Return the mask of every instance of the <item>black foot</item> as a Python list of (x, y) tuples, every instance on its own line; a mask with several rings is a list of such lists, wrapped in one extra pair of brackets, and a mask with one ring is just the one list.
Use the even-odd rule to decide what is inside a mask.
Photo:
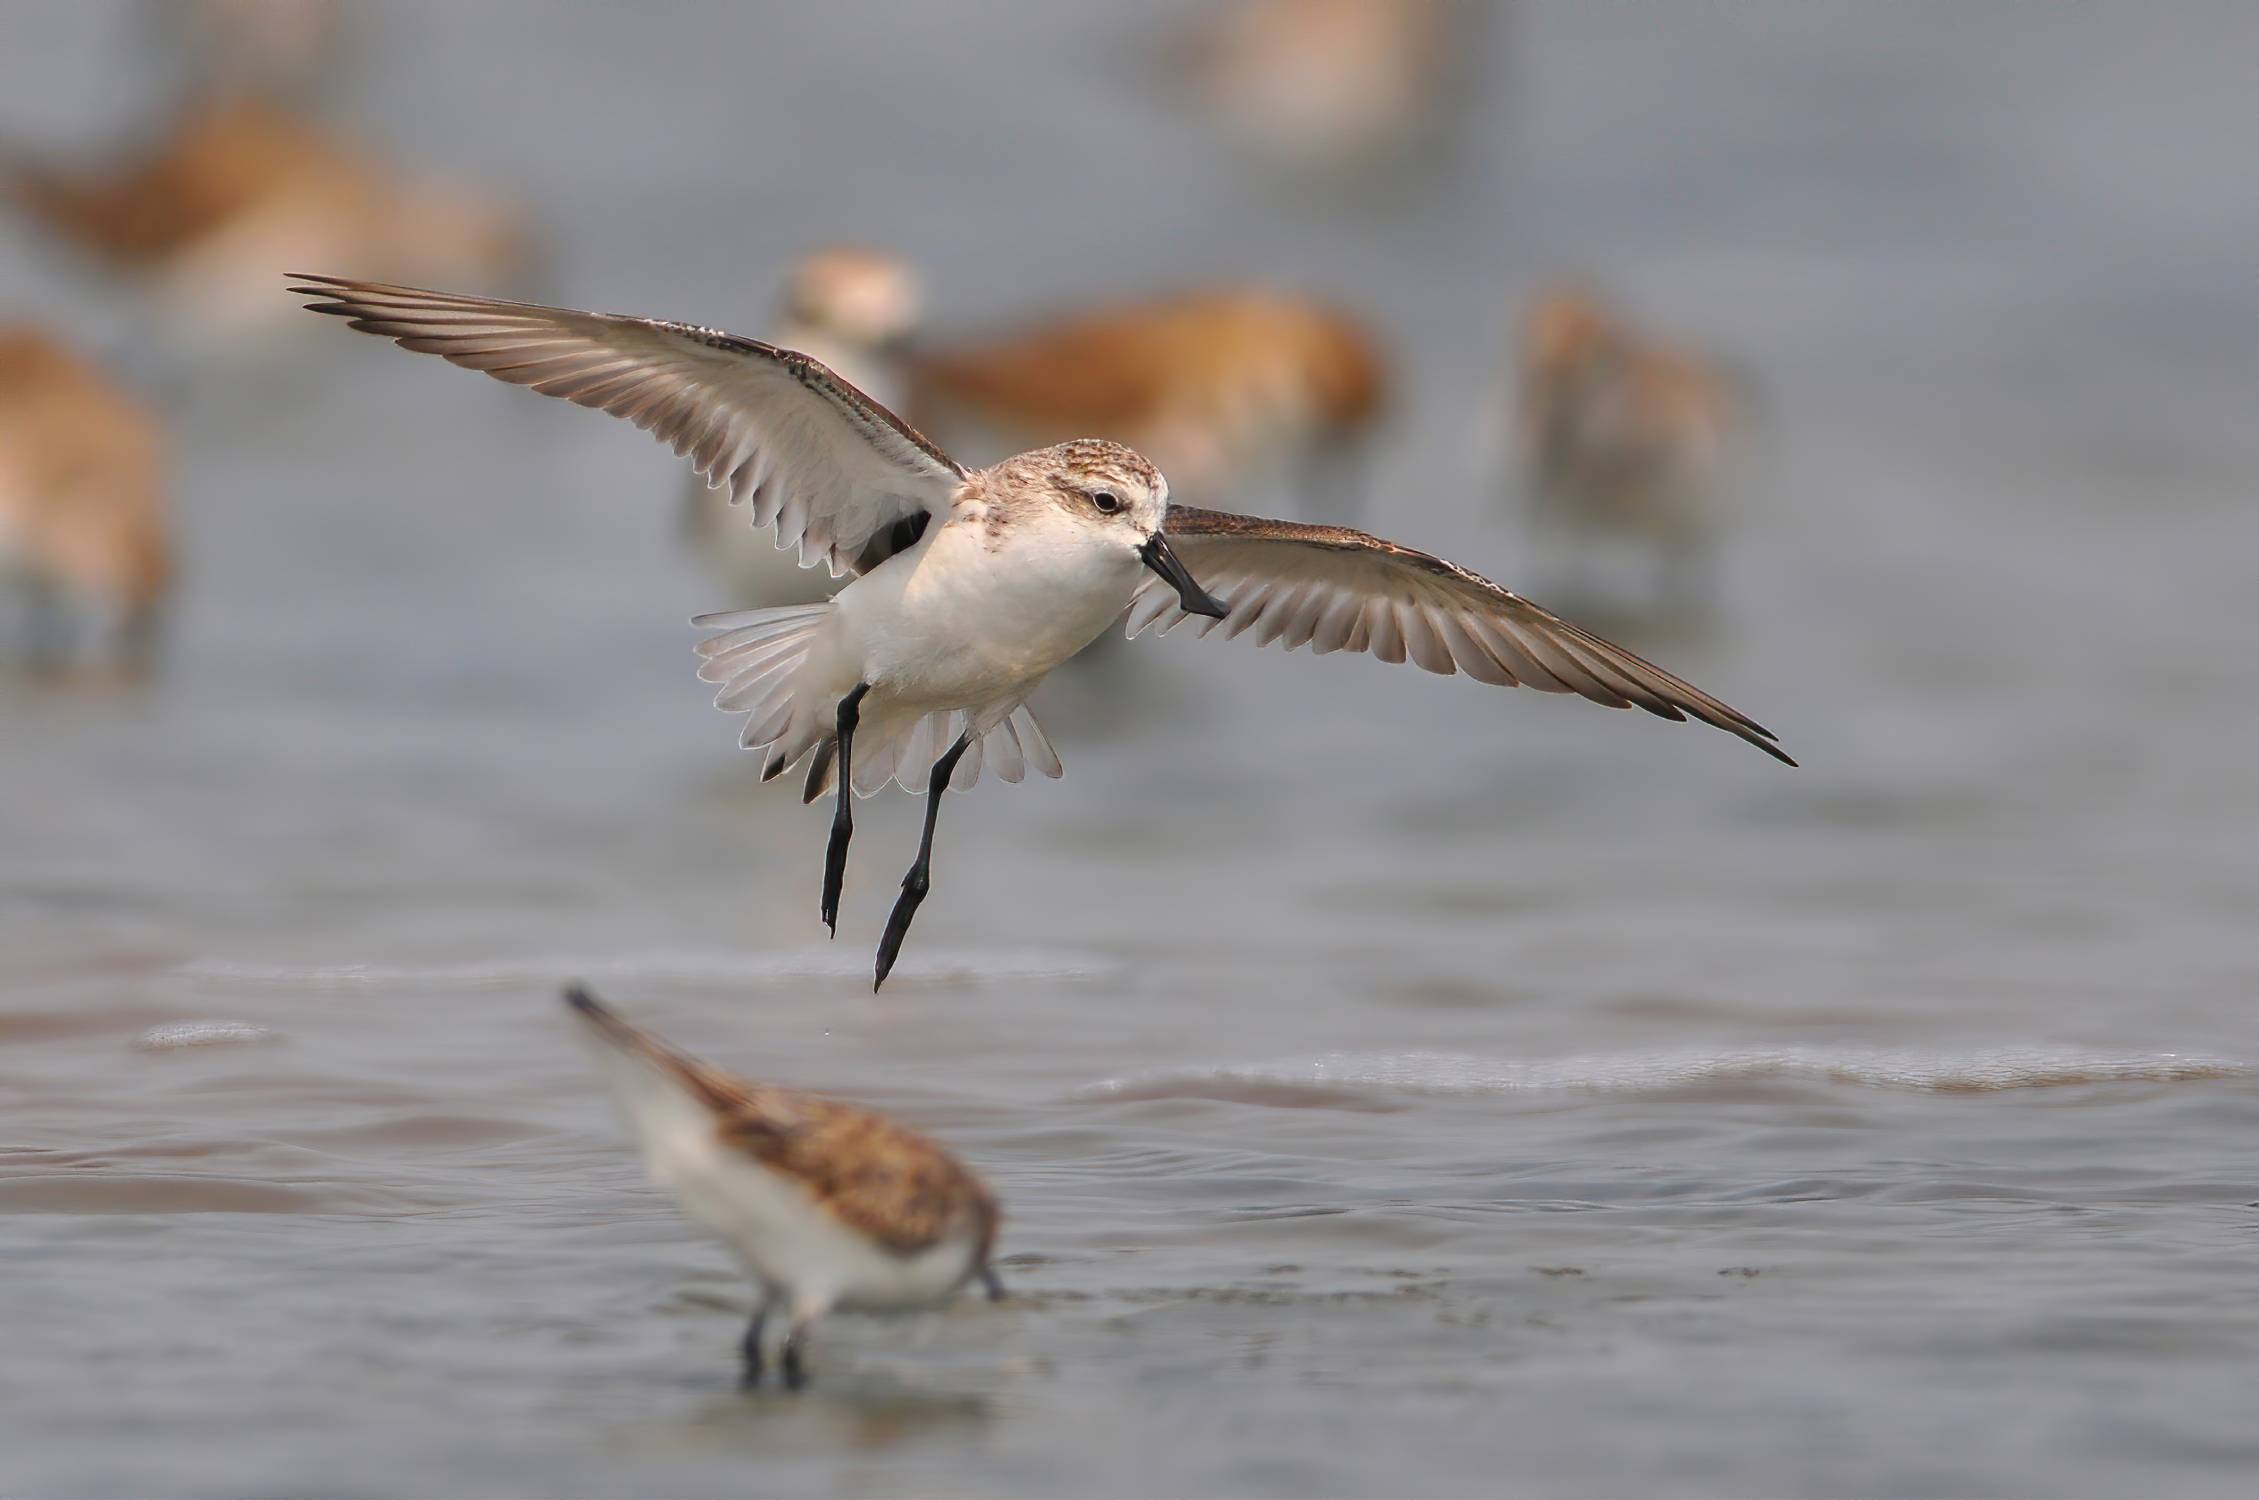
[(782, 1382), (786, 1389), (797, 1392), (805, 1388), (807, 1381), (798, 1337), (787, 1340), (782, 1352), (781, 1366)]
[(1000, 1302), (1006, 1298), (1006, 1291), (1000, 1279), (992, 1268), (984, 1265), (978, 1274), (984, 1286), (988, 1299), (992, 1302)]
[(874, 994), (883, 984), (894, 966), (902, 943), (917, 910), (928, 891), (930, 882), (923, 872), (915, 870), (904, 881), (902, 891), (891, 913), (880, 943), (877, 955)]
[(835, 819), (828, 845), (820, 916), (832, 935), (836, 939), (838, 910), (847, 852), (852, 832), (852, 822), (842, 801), (839, 818)]
[(852, 811), (853, 744), (861, 702), (869, 690), (868, 684), (858, 684), (840, 700), (835, 725), (837, 774), (835, 816), (828, 846), (821, 903), (821, 917), (834, 938), (846, 859), (853, 826)]
[(930, 888), (932, 846), (941, 800), (950, 783), (955, 767), (972, 743), (968, 728), (934, 765), (930, 778), (925, 819), (918, 854), (903, 882), (901, 893), (891, 913), (879, 947), (873, 993), (884, 983), (895, 963), (902, 942), (917, 909)]

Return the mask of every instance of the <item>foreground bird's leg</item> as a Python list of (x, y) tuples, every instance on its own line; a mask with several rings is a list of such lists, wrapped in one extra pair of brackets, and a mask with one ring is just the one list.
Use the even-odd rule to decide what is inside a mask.
[(978, 1274), (990, 1301), (999, 1302), (1006, 1299), (1006, 1291), (999, 1277), (991, 1267), (983, 1265)]
[(847, 851), (852, 834), (852, 740), (859, 718), (859, 704), (870, 689), (868, 683), (859, 683), (841, 699), (837, 713), (837, 795), (835, 815), (828, 846), (821, 907), (822, 919), (836, 938), (837, 913)]
[(752, 1316), (742, 1341), (743, 1370), (740, 1387), (750, 1390), (759, 1387), (765, 1367), (764, 1346), (765, 1323), (776, 1297), (765, 1291)]
[(902, 941), (916, 911), (929, 889), (932, 842), (941, 799), (955, 767), (973, 741), (969, 727), (937, 761), (932, 770), (928, 802), (918, 856), (902, 883), (902, 890), (888, 920), (878, 952), (874, 992), (882, 984), (894, 965)]

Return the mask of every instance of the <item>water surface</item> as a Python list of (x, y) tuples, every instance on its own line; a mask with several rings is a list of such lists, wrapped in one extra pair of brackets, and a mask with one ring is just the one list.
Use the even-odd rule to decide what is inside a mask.
[[(382, 11), (347, 109), (409, 152), (521, 185), (557, 231), (556, 297), (758, 328), (772, 267), (813, 240), (852, 234), (912, 250), (947, 324), (1118, 286), (1253, 270), (1352, 297), (1393, 336), (1406, 389), (1370, 500), (1374, 525), (1522, 581), (1485, 434), (1511, 295), (1555, 265), (1596, 265), (1659, 316), (1762, 372), (1769, 415), (1716, 621), (1634, 641), (1783, 734), (1795, 773), (1714, 732), (1382, 667), (1172, 638), (1117, 650), (1037, 698), (1070, 774), (951, 802), (932, 896), (894, 982), (873, 998), (867, 963), (916, 827), (907, 798), (867, 807), (835, 945), (814, 920), (826, 812), (756, 783), (693, 675), (685, 615), (720, 601), (674, 548), (674, 471), (638, 433), (314, 326), (301, 344), (216, 366), (147, 355), (176, 398), (188, 579), (170, 668), (146, 691), (6, 681), (0, 709), (0, 1490), (41, 1493), (2243, 1493), (2259, 1456), (2248, 1378), (2259, 1341), (2259, 948), (2259, 684), (2251, 247), (2259, 242), (2243, 11), (1779, 6), (1677, 16), (1538, 5), (1489, 37), (1494, 84), (1453, 163), (1367, 203), (1263, 178), (1147, 87), (1134, 17), (1033, 4), (850, 13), (407, 6)], [(1007, 1304), (826, 1326), (805, 1398), (741, 1398), (729, 1364), (747, 1289), (641, 1179), (557, 1011), (570, 977), (717, 1062), (891, 1109), (957, 1147), (1002, 1194)], [(0, 16), (42, 44), (0, 48), (2, 124), (22, 135), (98, 120), (116, 17)], [(15, 237), (0, 239), (0, 294), (138, 351), (132, 307)]]

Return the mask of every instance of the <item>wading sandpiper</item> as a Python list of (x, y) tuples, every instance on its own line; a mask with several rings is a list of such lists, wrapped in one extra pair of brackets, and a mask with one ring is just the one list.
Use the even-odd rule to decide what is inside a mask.
[(881, 1312), (934, 1306), (977, 1278), (995, 1300), (1004, 1293), (988, 1262), (1001, 1215), (985, 1185), (942, 1147), (885, 1116), (811, 1094), (739, 1079), (674, 1051), (574, 986), (564, 997), (626, 1123), (638, 1139), (650, 1179), (676, 1196), (687, 1215), (735, 1250), (759, 1289), (759, 1300), (743, 1340), (744, 1382), (757, 1386), (766, 1364), (769, 1316), (780, 1309), (789, 1320), (779, 1353), (782, 1380), (789, 1389), (805, 1384), (805, 1347), (810, 1328), (833, 1308)]

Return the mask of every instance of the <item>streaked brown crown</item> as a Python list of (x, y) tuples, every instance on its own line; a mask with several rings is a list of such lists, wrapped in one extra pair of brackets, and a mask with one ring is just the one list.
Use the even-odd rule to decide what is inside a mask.
[(1021, 508), (1068, 502), (1074, 497), (1097, 488), (1125, 487), (1147, 496), (1161, 497), (1166, 483), (1159, 469), (1135, 450), (1109, 440), (1082, 438), (1015, 455), (980, 472), (977, 483), (988, 502), (1007, 515)]

